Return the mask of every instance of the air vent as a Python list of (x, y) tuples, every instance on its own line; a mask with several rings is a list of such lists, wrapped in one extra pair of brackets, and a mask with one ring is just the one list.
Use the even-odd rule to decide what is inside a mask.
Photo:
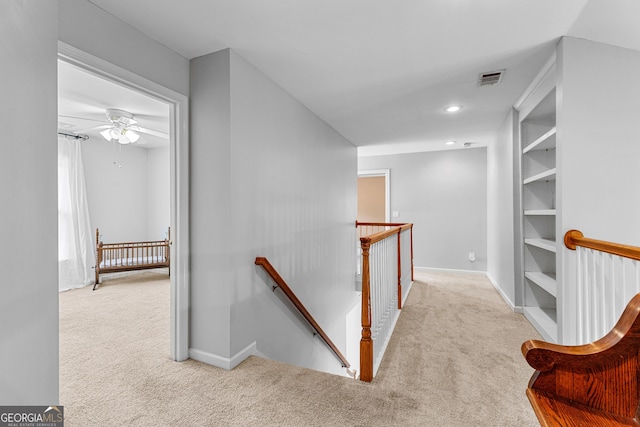
[(486, 86), (498, 84), (500, 83), (504, 74), (505, 70), (501, 70), (493, 71), (489, 72), (481, 73), (478, 78), (478, 86)]

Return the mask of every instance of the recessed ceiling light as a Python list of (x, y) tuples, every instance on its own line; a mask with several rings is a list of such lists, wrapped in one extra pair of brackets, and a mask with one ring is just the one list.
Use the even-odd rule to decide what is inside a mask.
[(457, 142), (455, 141), (450, 141), (446, 142), (446, 145), (453, 145)]
[(444, 111), (451, 113), (460, 111), (463, 107), (460, 105), (452, 105), (445, 108)]

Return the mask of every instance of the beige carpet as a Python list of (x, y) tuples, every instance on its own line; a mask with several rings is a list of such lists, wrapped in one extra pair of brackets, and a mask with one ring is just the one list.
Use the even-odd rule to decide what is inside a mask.
[(537, 422), (524, 394), (531, 371), (519, 352), (522, 341), (539, 337), (522, 316), (511, 312), (484, 276), (457, 274), (418, 274), (376, 379), (371, 384), (252, 357), (230, 372), (194, 361), (178, 363), (169, 360), (169, 285), (165, 275), (147, 272), (128, 278), (107, 280), (93, 293), (91, 287), (60, 293), (60, 403), (65, 406), (66, 426), (441, 426), (536, 426)]

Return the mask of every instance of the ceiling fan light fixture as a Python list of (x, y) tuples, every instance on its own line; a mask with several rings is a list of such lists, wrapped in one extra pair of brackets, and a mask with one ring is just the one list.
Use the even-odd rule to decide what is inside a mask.
[(127, 136), (123, 134), (123, 136), (122, 134), (118, 140), (118, 142), (121, 144), (129, 144), (131, 142)]
[(128, 129), (124, 132), (123, 138), (124, 137), (126, 137), (131, 143), (135, 143), (140, 137), (137, 133), (132, 130)]
[(113, 138), (111, 135), (111, 133), (112, 129), (106, 129), (100, 132), (101, 136), (107, 140), (107, 141), (111, 141)]

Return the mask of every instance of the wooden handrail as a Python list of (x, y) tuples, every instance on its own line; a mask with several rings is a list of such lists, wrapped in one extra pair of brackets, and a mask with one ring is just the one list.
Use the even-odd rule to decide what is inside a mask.
[(396, 223), (376, 222), (362, 222), (356, 221), (356, 227), (361, 226), (402, 226), (409, 225), (406, 223)]
[(567, 248), (574, 250), (579, 246), (604, 252), (619, 256), (636, 260), (640, 260), (640, 247), (626, 245), (610, 242), (593, 239), (584, 237), (583, 233), (577, 230), (568, 230), (564, 237), (564, 243)]
[(262, 267), (298, 310), (334, 353), (342, 363), (343, 367), (350, 368), (350, 364), (349, 363), (336, 346), (319, 325), (301, 302), (272, 265), (265, 257), (257, 257), (255, 260), (255, 264)]
[[(357, 229), (360, 228), (359, 235), (360, 238), (365, 237), (375, 237), (372, 243), (383, 239), (389, 236), (389, 234), (377, 235), (380, 233), (385, 233), (394, 230), (399, 231), (403, 231), (409, 228), (412, 228), (412, 224), (408, 223), (393, 223), (371, 222), (362, 222), (356, 221), (355, 225)], [(380, 227), (385, 227), (389, 229), (382, 229), (382, 231), (373, 232), (375, 227), (378, 231)], [(365, 233), (372, 233), (367, 235), (363, 236), (363, 229)]]
[(367, 241), (371, 244), (375, 243), (384, 239), (394, 234), (398, 234), (400, 232), (408, 229), (412, 229), (413, 225), (412, 223), (404, 224), (390, 225), (392, 224), (383, 224), (394, 228), (376, 233), (369, 236), (363, 237), (360, 238), (361, 242)]

